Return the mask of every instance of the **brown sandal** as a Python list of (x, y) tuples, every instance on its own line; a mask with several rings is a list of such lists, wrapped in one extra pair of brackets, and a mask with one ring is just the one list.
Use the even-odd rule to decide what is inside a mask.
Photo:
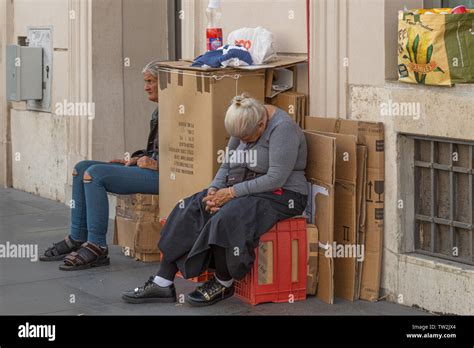
[(89, 242), (85, 242), (77, 252), (73, 252), (66, 256), (64, 260), (64, 264), (59, 266), (59, 269), (65, 271), (70, 271), (81, 270), (96, 267), (108, 265), (110, 264), (110, 259), (108, 256), (108, 249), (103, 249), (96, 245)]
[(48, 248), (39, 258), (40, 261), (58, 261), (63, 260), (66, 256), (72, 252), (77, 251), (81, 246), (84, 243), (82, 242), (75, 241), (70, 238), (70, 236), (66, 236), (61, 242), (53, 243), (53, 246)]

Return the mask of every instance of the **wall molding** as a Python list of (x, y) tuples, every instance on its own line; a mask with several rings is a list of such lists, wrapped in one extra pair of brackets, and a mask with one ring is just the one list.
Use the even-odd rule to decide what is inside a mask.
[(314, 116), (346, 118), (348, 109), (348, 76), (349, 66), (345, 64), (348, 53), (348, 0), (329, 1), (323, 0), (310, 1), (310, 70), (311, 74), (310, 83), (310, 114)]
[[(68, 102), (93, 102), (92, 97), (92, 7), (91, 0), (69, 0), (69, 51), (69, 89)], [(79, 160), (92, 158), (92, 122), (86, 117), (68, 117), (68, 169), (72, 172), (72, 166)], [(73, 179), (68, 174), (68, 183)], [(70, 17), (74, 15), (74, 19)]]
[(196, 8), (199, 1), (189, 0), (182, 0), (182, 9), (184, 17), (181, 21), (181, 50), (183, 59), (190, 59), (195, 57), (196, 46), (195, 41), (189, 38), (195, 38), (196, 16)]

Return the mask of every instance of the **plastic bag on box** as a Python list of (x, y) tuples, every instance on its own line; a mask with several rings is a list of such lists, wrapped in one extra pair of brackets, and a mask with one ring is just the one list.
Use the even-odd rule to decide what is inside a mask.
[(257, 27), (255, 28), (244, 28), (238, 29), (230, 33), (227, 40), (228, 44), (233, 45), (241, 45), (249, 51), (252, 57), (254, 64), (262, 64), (273, 60), (276, 56), (276, 52), (274, 46), (274, 34), (262, 27)]

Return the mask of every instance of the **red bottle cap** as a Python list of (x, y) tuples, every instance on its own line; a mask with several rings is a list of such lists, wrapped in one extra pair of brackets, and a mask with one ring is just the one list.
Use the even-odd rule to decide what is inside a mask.
[(465, 6), (464, 5), (460, 5), (456, 7), (451, 10), (451, 14), (464, 14), (468, 12)]

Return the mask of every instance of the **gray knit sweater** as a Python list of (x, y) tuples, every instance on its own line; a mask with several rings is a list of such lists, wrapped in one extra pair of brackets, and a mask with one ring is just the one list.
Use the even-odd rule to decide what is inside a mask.
[(210, 187), (221, 188), (225, 187), (226, 176), (230, 168), (241, 166), (245, 166), (251, 170), (265, 175), (234, 185), (235, 192), (237, 197), (264, 192), (271, 192), (276, 189), (281, 188), (307, 195), (307, 184), (304, 173), (307, 159), (307, 147), (305, 137), (299, 126), (282, 110), (277, 108), (273, 116), (270, 120), (263, 134), (256, 143), (247, 144), (234, 137), (230, 138), (226, 154), (221, 153), (220, 158), (224, 160)]

